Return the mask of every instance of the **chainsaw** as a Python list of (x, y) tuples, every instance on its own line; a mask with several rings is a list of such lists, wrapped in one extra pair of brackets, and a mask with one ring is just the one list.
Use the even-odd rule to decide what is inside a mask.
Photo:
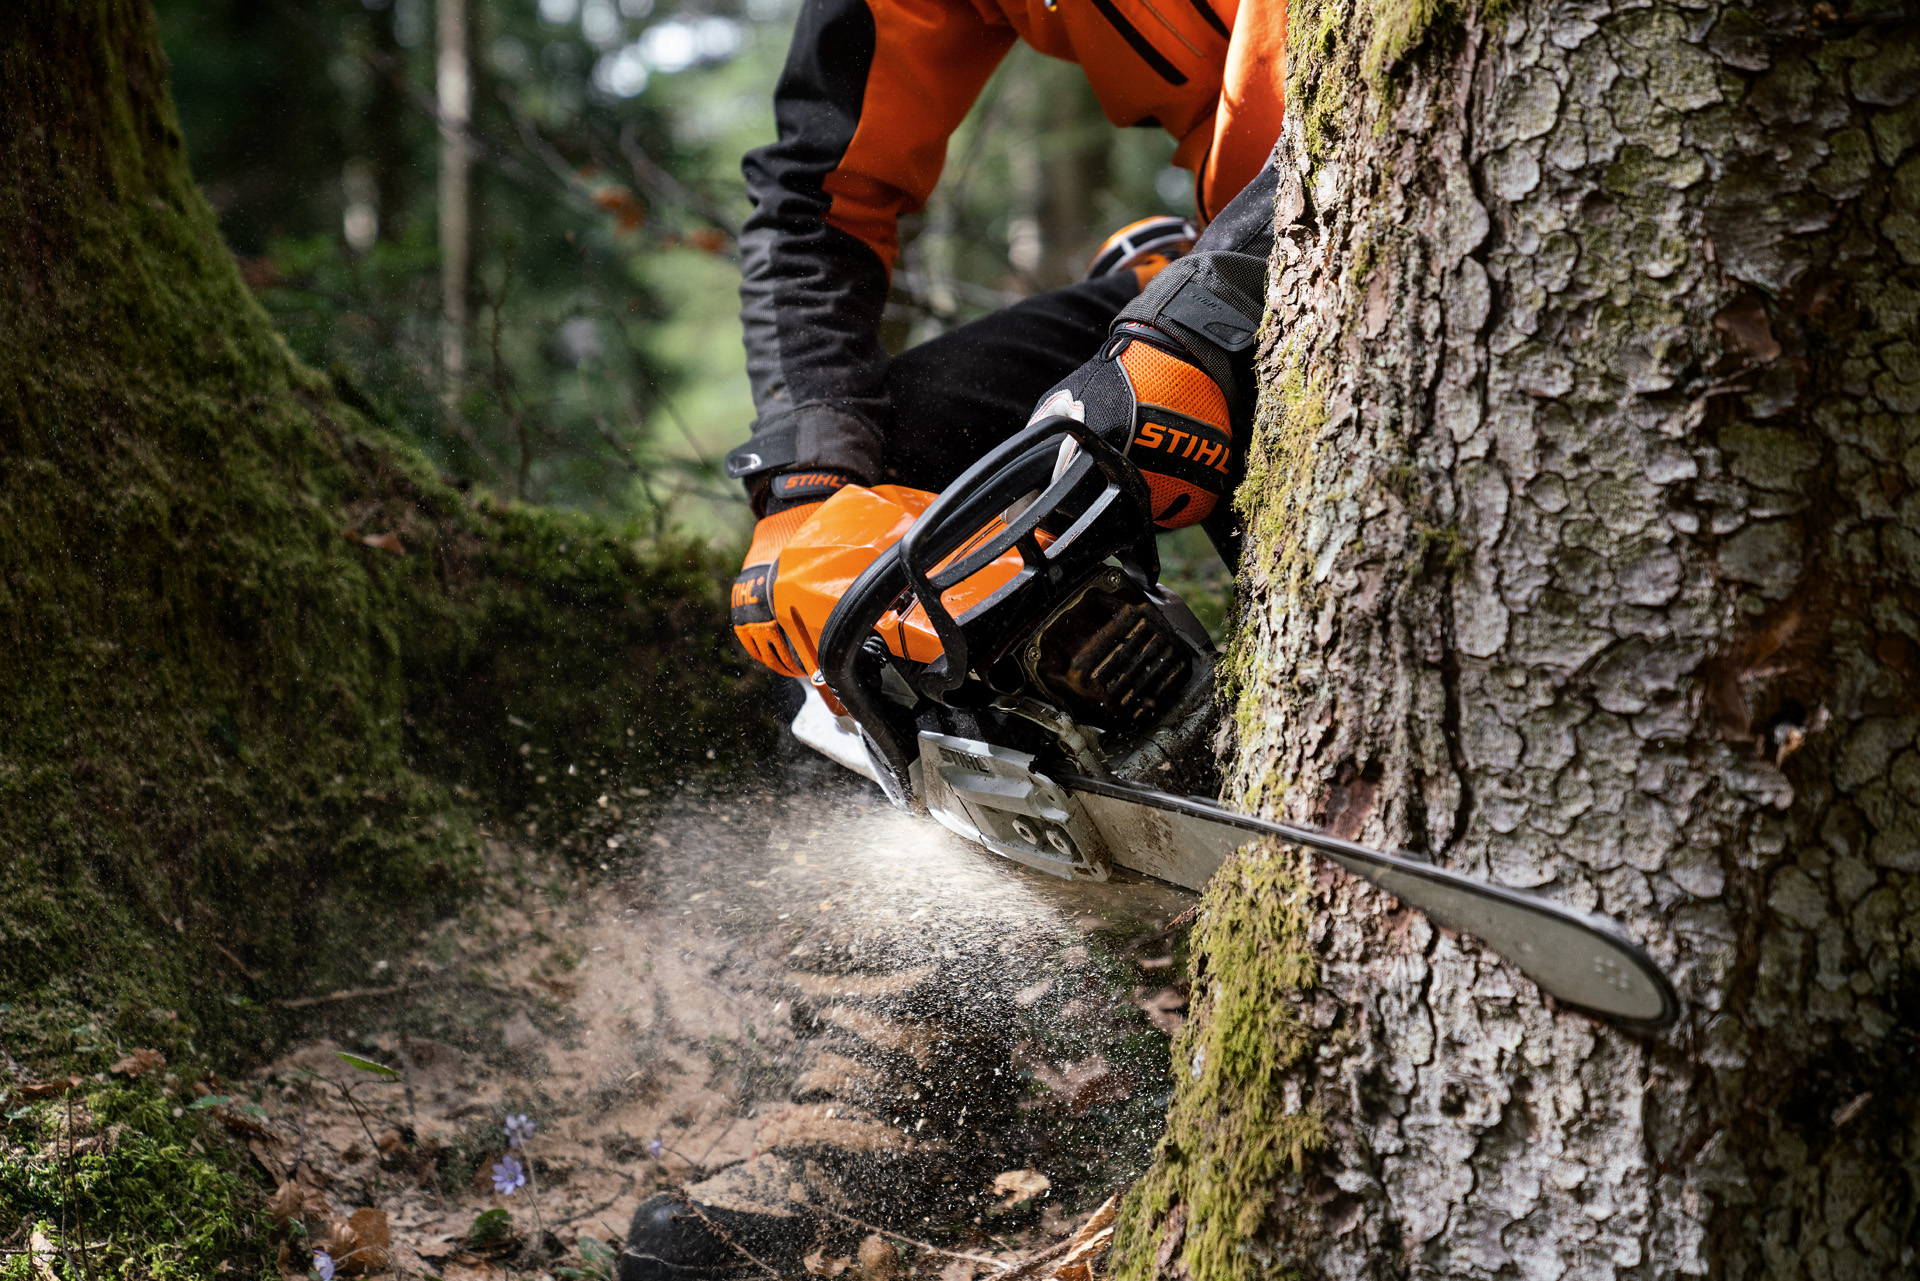
[(1448, 869), (1416, 854), (1378, 850), (1312, 828), (1240, 814), (1193, 793), (1216, 790), (1213, 757), (1215, 651), (1205, 630), (1179, 597), (1161, 585), (1147, 482), (1118, 450), (1071, 417), (1039, 421), (990, 452), (940, 495), (893, 485), (847, 486), (825, 502), (782, 552), (770, 603), (810, 677), (792, 732), (803, 743), (878, 784), (895, 805), (923, 811), (964, 838), (1025, 866), (1070, 879), (1104, 880), (1115, 865), (1197, 891), (1240, 845), (1263, 836), (1310, 849), (1424, 912), (1439, 925), (1478, 938), (1561, 1003), (1639, 1031), (1657, 1031), (1676, 1019), (1679, 1001), (1667, 977), (1616, 921)]

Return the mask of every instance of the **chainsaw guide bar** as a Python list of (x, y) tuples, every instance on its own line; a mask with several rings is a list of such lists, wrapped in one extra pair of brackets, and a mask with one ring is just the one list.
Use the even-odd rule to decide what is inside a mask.
[(929, 811), (943, 825), (1016, 861), (1061, 875), (1104, 879), (1106, 861), (1198, 891), (1235, 850), (1255, 837), (1268, 836), (1314, 851), (1426, 914), (1439, 926), (1473, 936), (1510, 962), (1559, 1002), (1637, 1031), (1656, 1032), (1675, 1021), (1679, 999), (1659, 967), (1613, 920), (1559, 905), (1541, 896), (1474, 878), (1404, 853), (1384, 852), (1313, 829), (1240, 814), (1206, 800), (1176, 796), (1127, 783), (1062, 773), (1054, 778), (1033, 771), (1031, 756), (979, 742), (923, 732), (920, 767)]

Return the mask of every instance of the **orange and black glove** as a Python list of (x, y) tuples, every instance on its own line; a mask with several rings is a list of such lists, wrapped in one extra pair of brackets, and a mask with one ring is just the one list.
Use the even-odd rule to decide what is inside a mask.
[(841, 472), (816, 469), (787, 473), (775, 478), (768, 491), (764, 516), (758, 522), (741, 571), (732, 586), (730, 620), (738, 639), (754, 659), (782, 675), (801, 677), (808, 675), (776, 620), (772, 605), (772, 592), (777, 577), (778, 557), (798, 530), (810, 519), (820, 504), (852, 480)]
[(1259, 324), (1264, 260), (1243, 254), (1218, 252), (1183, 257), (1159, 270), (1139, 297), (1121, 312), (1101, 353), (1043, 397), (1031, 421), (1059, 413), (1080, 420), (1126, 454), (1148, 483), (1155, 525), (1170, 530), (1197, 524), (1216, 512), (1239, 479), (1239, 456), (1251, 426), (1251, 399), (1237, 389), (1250, 386), (1252, 345)]
[(1227, 396), (1178, 341), (1149, 326), (1122, 321), (1098, 357), (1077, 371), (1044, 399), (1034, 419), (1058, 413), (1079, 419), (1125, 452), (1147, 481), (1155, 524), (1164, 530), (1178, 529), (1204, 521), (1227, 496), (1236, 479), (1236, 431)]

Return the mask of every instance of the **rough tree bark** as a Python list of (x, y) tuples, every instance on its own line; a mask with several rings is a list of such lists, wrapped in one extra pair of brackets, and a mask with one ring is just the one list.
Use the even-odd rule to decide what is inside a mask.
[(1370, 888), (1273, 848), (1244, 851), (1211, 888), (1195, 939), (1196, 1019), (1174, 1049), (1181, 1082), (1158, 1163), (1132, 1197), (1116, 1256), (1125, 1276), (1913, 1277), (1920, 1132), (1914, 976), (1920, 957), (1920, 170), (1920, 22), (1897, 0), (1739, 6), (1705, 1), (1516, 0), (1497, 14), (1411, 0), (1306, 0), (1292, 11), (1290, 107), (1254, 466), (1241, 498), (1255, 530), (1241, 578), (1250, 595), (1234, 653), (1237, 799), (1614, 914), (1670, 969), (1686, 1005), (1673, 1031), (1644, 1040), (1552, 1008), (1527, 981), (1470, 940), (1442, 934)]

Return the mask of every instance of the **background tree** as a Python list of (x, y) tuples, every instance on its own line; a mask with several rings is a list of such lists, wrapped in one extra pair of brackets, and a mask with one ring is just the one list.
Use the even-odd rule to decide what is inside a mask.
[(1251, 596), (1235, 651), (1235, 799), (1373, 841), (1410, 844), (1464, 868), (1618, 916), (1677, 977), (1686, 1012), (1670, 1033), (1641, 1039), (1553, 1009), (1514, 971), (1359, 883), (1271, 847), (1248, 852), (1215, 879), (1196, 931), (1196, 1018), (1174, 1049), (1179, 1087), (1157, 1167), (1134, 1193), (1118, 1254), (1124, 1275), (1397, 1277), (1913, 1277), (1920, 1188), (1920, 1081), (1914, 975), (1920, 964), (1920, 347), (1920, 22), (1900, 3), (1432, 5), (1311, 0), (1292, 9), (1289, 119), (1254, 465), (1241, 499), (1254, 531), (1241, 579)]
[[(437, 10), (430, 0), (157, 0), (194, 169), (257, 293), (302, 357), (420, 446), (452, 478), (521, 497), (677, 525), (722, 542), (739, 538), (750, 523), (740, 491), (716, 467), (752, 419), (739, 336), (731, 231), (749, 212), (738, 162), (746, 149), (772, 138), (771, 94), (796, 6), (791, 0), (465, 0), (471, 96), (468, 221), (462, 393), (449, 399), (443, 369), (439, 171), (444, 169), (435, 112)], [(1167, 168), (1173, 145), (1159, 130), (1113, 130), (1077, 69), (1022, 49), (1010, 56), (957, 137), (946, 176), (926, 215), (909, 219), (885, 335), (895, 347), (921, 340), (1030, 292), (1076, 279), (1096, 244), (1114, 227), (1164, 209), (1191, 210), (1190, 176)]]

